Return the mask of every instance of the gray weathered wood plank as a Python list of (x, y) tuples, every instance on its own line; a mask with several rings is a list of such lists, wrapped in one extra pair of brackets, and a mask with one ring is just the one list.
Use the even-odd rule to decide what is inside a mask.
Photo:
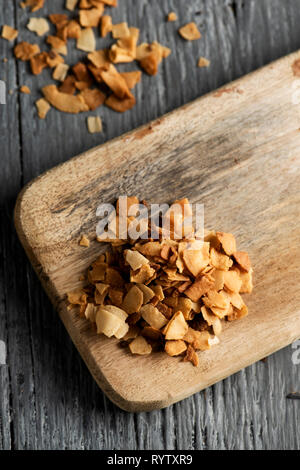
[[(115, 21), (127, 18), (129, 24), (143, 27), (142, 40), (157, 39), (172, 48), (173, 53), (164, 63), (156, 79), (144, 76), (136, 91), (137, 107), (123, 116), (102, 107), (93, 114), (100, 114), (104, 123), (104, 135), (88, 135), (85, 124), (86, 116), (67, 116), (52, 110), (45, 121), (37, 120), (33, 103), (40, 95), (39, 88), (51, 80), (48, 70), (36, 78), (29, 73), (28, 64), (18, 63), (18, 83), (9, 44), (1, 40), (0, 57), (9, 56), (8, 64), (0, 66), (1, 74), (5, 72), (9, 87), (16, 89), (19, 84), (26, 84), (33, 89), (32, 95), (10, 95), (6, 107), (1, 106), (0, 162), (1, 226), (0, 253), (4, 260), (0, 268), (0, 339), (6, 339), (8, 346), (8, 364), (11, 376), (10, 383), (4, 382), (6, 396), (11, 397), (14, 438), (8, 434), (4, 445), (19, 448), (62, 449), (66, 448), (109, 449), (163, 448), (167, 449), (270, 448), (299, 449), (299, 402), (285, 400), (285, 393), (300, 388), (299, 367), (291, 364), (291, 347), (272, 356), (266, 363), (258, 363), (200, 394), (164, 410), (134, 415), (119, 410), (101, 394), (68, 337), (30, 268), (13, 234), (11, 222), (12, 205), (20, 186), (41, 172), (83, 151), (148, 121), (268, 62), (300, 47), (299, 23), (300, 11), (298, 0), (208, 0), (170, 0), (151, 2), (144, 0), (120, 0), (120, 8), (111, 11)], [(19, 1), (9, 2), (1, 0), (0, 22), (14, 25), (15, 17), (13, 2), (17, 9), (17, 23), (23, 39), (36, 41), (34, 34), (24, 30), (28, 17), (62, 10), (63, 0), (46, 1), (46, 8), (34, 15), (17, 7)], [(177, 26), (195, 18), (203, 34), (199, 43), (186, 43), (176, 35)], [(211, 59), (211, 68), (201, 70), (194, 65), (200, 54)], [(18, 98), (21, 106), (22, 161), (19, 154), (18, 112)], [(165, 24), (165, 16), (171, 10), (178, 11), (179, 23)], [(67, 57), (73, 64), (81, 54), (75, 51)], [(5, 414), (10, 410), (6, 399)]]

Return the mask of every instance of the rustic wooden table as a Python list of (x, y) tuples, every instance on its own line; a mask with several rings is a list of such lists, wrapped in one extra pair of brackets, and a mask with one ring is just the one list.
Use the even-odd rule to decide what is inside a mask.
[[(157, 40), (172, 48), (172, 54), (162, 65), (157, 77), (151, 78), (145, 75), (136, 90), (137, 105), (132, 111), (119, 115), (104, 107), (97, 110), (104, 122), (104, 133), (91, 136), (86, 129), (86, 115), (66, 115), (52, 110), (44, 121), (37, 119), (34, 103), (40, 96), (39, 88), (50, 81), (50, 73), (45, 71), (37, 77), (32, 76), (26, 63), (14, 61), (11, 43), (0, 39), (0, 78), (7, 84), (7, 104), (0, 106), (0, 218), (0, 257), (0, 365), (0, 392), (0, 449), (287, 449), (300, 449), (299, 421), (300, 401), (286, 399), (286, 394), (293, 390), (300, 390), (299, 365), (292, 363), (292, 353), (297, 360), (297, 350), (289, 347), (198, 394), (164, 410), (149, 413), (129, 414), (115, 407), (99, 390), (72, 343), (31, 268), (17, 238), (13, 225), (13, 209), (17, 194), (24, 184), (44, 171), (92, 147), (132, 129), (277, 58), (300, 48), (300, 0), (152, 0), (119, 0), (120, 6), (111, 12), (114, 22), (127, 20), (129, 24), (140, 27), (143, 41)], [(25, 28), (30, 13), (18, 6), (19, 0), (0, 0), (0, 23), (18, 27), (22, 40), (36, 41), (36, 37)], [(177, 34), (178, 26), (194, 19), (204, 35), (200, 41), (184, 42)], [(46, 0), (44, 9), (32, 16), (43, 16), (49, 13), (63, 11), (64, 0)], [(200, 54), (211, 59), (210, 69), (200, 69), (195, 66)], [(178, 13), (179, 23), (165, 23), (166, 14), (173, 10)], [(67, 61), (74, 64), (82, 55), (71, 46)], [(31, 95), (19, 94), (18, 87), (26, 84), (33, 90)], [(109, 42), (98, 40), (99, 49)], [(7, 350), (6, 362), (3, 353), (4, 343)]]

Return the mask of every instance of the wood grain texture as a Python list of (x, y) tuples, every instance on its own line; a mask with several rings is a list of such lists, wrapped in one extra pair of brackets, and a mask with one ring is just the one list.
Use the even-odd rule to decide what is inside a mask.
[[(173, 54), (163, 65), (157, 78), (153, 80), (145, 76), (136, 91), (137, 107), (122, 117), (103, 108), (98, 111), (104, 122), (104, 135), (89, 136), (85, 128), (85, 115), (75, 118), (55, 112), (48, 115), (46, 122), (37, 120), (33, 103), (40, 95), (40, 86), (50, 82), (50, 74), (46, 71), (37, 79), (29, 74), (28, 66), (19, 62), (16, 69), (8, 43), (0, 39), (0, 57), (10, 57), (8, 65), (0, 64), (1, 79), (6, 72), (7, 87), (15, 90), (15, 94), (7, 96), (7, 107), (0, 106), (1, 138), (1, 241), (0, 290), (1, 294), (0, 339), (10, 337), (8, 363), (12, 379), (5, 382), (5, 394), (11, 398), (11, 436), (5, 444), (14, 448), (49, 449), (194, 449), (275, 449), (299, 449), (299, 403), (285, 400), (286, 393), (300, 388), (299, 367), (291, 363), (292, 349), (289, 347), (231, 377), (207, 390), (165, 410), (135, 415), (122, 412), (102, 395), (86, 368), (40, 286), (15, 238), (11, 223), (13, 202), (21, 185), (54, 165), (136, 127), (268, 62), (300, 48), (299, 24), (300, 18), (299, 0), (206, 0), (165, 0), (161, 2), (136, 1), (122, 0), (120, 9), (113, 11), (114, 21), (126, 18), (130, 24), (141, 25), (144, 31), (143, 40), (157, 39), (173, 48)], [(186, 43), (176, 36), (175, 26), (164, 22), (165, 14), (172, 10), (179, 11), (180, 24), (195, 19), (204, 35), (199, 43)], [(0, 0), (1, 21), (22, 28), (22, 39), (37, 40), (34, 36), (23, 29), (30, 15), (17, 7), (18, 1)], [(206, 70), (193, 69), (199, 54), (211, 58), (211, 67)], [(48, 0), (42, 15), (62, 9), (63, 0)], [(31, 96), (22, 95), (17, 99), (16, 88), (21, 84), (28, 84), (33, 91)], [(19, 122), (17, 100), (21, 101)], [(4, 115), (9, 108), (9, 120)]]
[[(298, 106), (292, 103), (294, 76), (293, 65), (300, 57), (297, 52), (224, 87), (141, 128), (83, 154), (41, 176), (26, 187), (18, 199), (15, 212), (16, 227), (22, 243), (37, 273), (78, 349), (98, 384), (113, 402), (127, 411), (147, 411), (168, 406), (218, 381), (300, 338), (300, 293), (297, 287), (300, 281), (300, 258), (298, 250), (300, 242), (299, 210), (300, 142)], [(155, 203), (163, 203), (186, 197), (193, 203), (204, 203), (206, 228), (235, 233), (240, 247), (249, 251), (254, 262), (255, 290), (248, 301), (251, 314), (242, 321), (233, 323), (225, 329), (220, 346), (200, 354), (200, 368), (189, 367), (179, 358), (171, 358), (162, 353), (144, 357), (135, 357), (118, 346), (119, 341), (96, 335), (87, 320), (79, 318), (77, 311), (68, 311), (65, 294), (80, 285), (79, 277), (105, 248), (94, 240), (88, 249), (78, 246), (82, 234), (94, 239), (97, 222), (96, 211), (100, 203), (113, 203), (122, 194), (135, 195)]]

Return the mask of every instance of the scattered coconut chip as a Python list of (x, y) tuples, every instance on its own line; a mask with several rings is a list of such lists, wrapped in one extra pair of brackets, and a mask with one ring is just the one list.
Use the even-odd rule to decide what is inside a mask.
[(12, 41), (17, 38), (18, 34), (18, 30), (15, 29), (7, 25), (3, 25), (1, 36), (4, 40), (5, 39), (9, 41)]
[(198, 61), (198, 67), (202, 68), (207, 67), (211, 66), (210, 65), (210, 60), (207, 59), (203, 57), (200, 57)]
[(48, 32), (49, 30), (49, 25), (46, 19), (44, 18), (30, 18), (30, 19), (27, 25), (27, 29), (28, 29), (33, 32), (35, 32), (38, 36), (42, 36)]
[(139, 312), (143, 304), (143, 292), (135, 285), (131, 287), (131, 288), (127, 293), (124, 298), (122, 306), (125, 311), (129, 314), (136, 313), (134, 312)]
[(124, 38), (130, 36), (130, 31), (126, 22), (125, 22), (113, 25), (112, 26), (112, 35), (114, 39)]
[(104, 103), (105, 99), (105, 94), (100, 91), (99, 89), (95, 88), (96, 89), (91, 89), (87, 88), (80, 93), (80, 95), (88, 106), (90, 111), (91, 110), (95, 110), (96, 109)]
[(144, 355), (148, 355), (152, 352), (152, 348), (150, 344), (147, 342), (143, 336), (138, 336), (129, 344), (129, 348), (132, 354)]
[(67, 75), (69, 68), (68, 64), (60, 63), (55, 68), (52, 76), (54, 80), (57, 80), (63, 82), (65, 79)]
[(17, 44), (14, 49), (14, 53), (16, 57), (17, 58), (23, 61), (25, 61), (29, 60), (40, 52), (40, 47), (36, 44), (31, 44), (27, 42), (22, 42), (18, 44)]
[(177, 16), (175, 12), (170, 12), (167, 17), (167, 21), (169, 22), (173, 22), (177, 20)]
[(81, 26), (86, 27), (97, 27), (104, 10), (104, 7), (102, 3), (101, 8), (92, 8), (88, 10), (80, 10), (79, 15), (79, 19)]
[(22, 3), (21, 1), (22, 7), (31, 7), (31, 12), (33, 12), (37, 11), (42, 8), (43, 8), (44, 4), (44, 0), (24, 0)]
[(109, 107), (115, 111), (118, 112), (122, 113), (133, 108), (135, 106), (136, 102), (135, 98), (133, 96), (129, 98), (121, 99), (116, 96), (116, 95), (113, 94), (109, 96), (105, 102), (105, 105)]
[(188, 345), (187, 351), (185, 356), (184, 358), (184, 362), (188, 362), (188, 361), (192, 362), (192, 364), (196, 367), (198, 367), (199, 363), (199, 359), (197, 354), (194, 348), (190, 345)]
[(81, 97), (63, 93), (60, 92), (55, 85), (49, 85), (42, 88), (42, 91), (46, 99), (52, 106), (61, 111), (69, 113), (76, 114), (80, 112), (88, 111), (89, 109), (87, 105)]
[(233, 257), (240, 268), (242, 268), (244, 271), (249, 272), (251, 268), (251, 262), (248, 254), (249, 253), (240, 251), (238, 252), (233, 253)]
[(187, 350), (187, 346), (185, 342), (182, 340), (167, 340), (165, 346), (165, 350), (168, 355), (174, 357), (172, 356), (177, 356), (181, 354)]
[(149, 260), (142, 255), (137, 251), (127, 250), (126, 253), (125, 260), (130, 266), (133, 270), (137, 270), (146, 264), (149, 264)]
[(101, 19), (101, 27), (100, 29), (101, 33), (101, 37), (106, 37), (106, 35), (112, 31), (112, 20), (111, 16), (107, 15), (103, 15)]
[(29, 87), (25, 85), (24, 85), (20, 87), (20, 92), (26, 94), (31, 94), (31, 91)]
[(117, 70), (112, 63), (109, 66), (101, 71), (101, 76), (103, 80), (106, 84), (118, 98), (123, 99), (128, 98), (132, 98), (132, 95), (129, 89), (125, 80)]
[(65, 41), (61, 39), (56, 36), (53, 36), (49, 35), (46, 40), (47, 43), (51, 45), (53, 51), (59, 53), (57, 54), (67, 55), (67, 46)]
[(236, 244), (235, 237), (230, 233), (220, 232), (216, 232), (216, 237), (219, 241), (220, 242), (225, 253), (229, 256), (234, 255), (232, 254), (236, 252)]
[(108, 67), (110, 62), (109, 61), (107, 53), (107, 49), (104, 49), (100, 50), (94, 51), (88, 54), (88, 58), (91, 63), (97, 68)]
[(45, 119), (47, 114), (51, 107), (47, 101), (43, 98), (40, 99), (35, 102), (38, 112), (38, 115), (40, 119)]
[(101, 118), (98, 116), (90, 116), (87, 118), (88, 132), (92, 134), (97, 133), (101, 133), (103, 130)]
[(179, 34), (185, 39), (190, 41), (199, 39), (200, 37), (201, 39), (201, 34), (197, 27), (197, 26), (194, 22), (190, 22), (179, 29)]
[(151, 304), (145, 304), (140, 310), (141, 315), (144, 320), (151, 326), (155, 328), (160, 329), (166, 325), (167, 324), (167, 320), (163, 314), (154, 306)]
[(30, 59), (30, 62), (31, 70), (34, 75), (36, 75), (40, 74), (43, 70), (44, 68), (48, 67), (48, 61), (47, 63), (48, 54), (45, 52), (41, 52)]
[(83, 234), (80, 240), (79, 245), (84, 247), (88, 247), (90, 246), (90, 242), (88, 238), (84, 235)]
[(82, 29), (80, 37), (77, 40), (77, 48), (84, 51), (89, 52), (95, 51), (96, 47), (96, 42), (94, 34), (93, 29), (89, 27), (89, 28)]
[(188, 330), (188, 324), (187, 324), (182, 312), (179, 311), (174, 314), (172, 318), (168, 323), (163, 332), (165, 336), (166, 340), (174, 340), (183, 339)]

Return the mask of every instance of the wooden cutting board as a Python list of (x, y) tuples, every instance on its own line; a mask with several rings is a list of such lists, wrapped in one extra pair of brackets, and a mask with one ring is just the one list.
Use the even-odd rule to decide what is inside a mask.
[[(296, 76), (300, 69), (296, 61), (300, 56), (297, 52), (173, 112), (141, 128), (89, 151), (47, 172), (26, 186), (19, 196), (15, 211), (15, 223), (21, 241), (36, 272), (90, 371), (101, 388), (114, 403), (127, 411), (142, 411), (165, 407), (207, 387), (300, 338), (300, 231), (299, 226), (300, 204), (300, 104), (300, 79)], [(97, 336), (88, 322), (66, 308), (65, 293), (80, 285), (78, 280), (81, 274), (104, 248), (94, 240), (88, 248), (79, 247), (78, 242), (82, 233), (94, 238), (97, 220), (96, 209), (101, 202), (114, 202), (118, 196), (125, 194), (138, 196), (151, 202), (164, 203), (186, 196), (194, 203), (204, 203), (206, 227), (235, 233), (240, 248), (249, 251), (254, 265), (254, 293), (246, 298), (250, 313), (247, 318), (230, 324), (221, 335), (221, 343), (209, 351), (199, 353), (200, 364), (198, 368), (161, 353), (145, 357), (132, 356), (128, 351), (119, 347), (117, 340)]]

